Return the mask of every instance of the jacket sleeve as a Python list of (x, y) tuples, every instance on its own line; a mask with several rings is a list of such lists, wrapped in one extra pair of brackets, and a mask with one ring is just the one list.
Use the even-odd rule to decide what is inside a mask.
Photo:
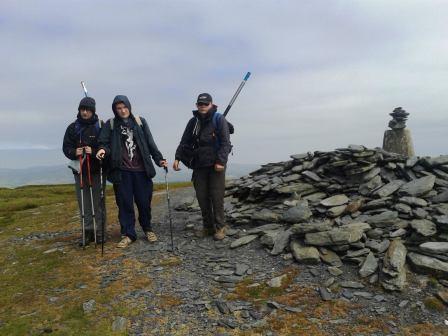
[(159, 151), (150, 131), (147, 121), (141, 117), (145, 137), (147, 142), (148, 146), (151, 156), (158, 167), (159, 165), (160, 167), (160, 161), (164, 160), (162, 153)]
[(232, 144), (231, 146), (230, 138), (229, 127), (225, 117), (220, 118), (219, 132), (218, 136), (220, 140), (220, 145), (219, 149), (217, 153), (217, 161), (216, 163), (224, 165), (226, 164), (228, 160), (228, 156), (230, 153), (232, 149)]
[(67, 127), (67, 128), (64, 136), (62, 149), (63, 149), (64, 154), (67, 158), (71, 160), (75, 160), (77, 159), (76, 154), (76, 148), (77, 148), (75, 131), (74, 122)]
[(182, 156), (183, 146), (185, 145), (189, 145), (192, 143), (193, 137), (193, 129), (195, 124), (196, 118), (191, 118), (187, 124), (187, 125), (183, 133), (180, 143), (177, 148), (176, 151), (175, 156), (175, 160), (179, 160)]
[(98, 139), (98, 150), (103, 149), (105, 150), (105, 156), (109, 156), (111, 151), (111, 140), (112, 132), (110, 123), (110, 119), (105, 123), (103, 123), (103, 127), (101, 129)]

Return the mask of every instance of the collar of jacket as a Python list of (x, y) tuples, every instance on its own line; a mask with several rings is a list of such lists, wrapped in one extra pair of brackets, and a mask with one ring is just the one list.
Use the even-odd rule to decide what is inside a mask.
[(83, 119), (78, 111), (77, 117), (77, 121), (82, 125), (90, 125), (95, 124), (98, 120), (98, 116), (95, 112), (90, 119)]
[(208, 121), (206, 120), (211, 120), (213, 116), (217, 111), (217, 105), (215, 105), (213, 104), (212, 108), (209, 110), (205, 116), (201, 115), (198, 110), (194, 110), (192, 111), (194, 116), (198, 118), (199, 120)]

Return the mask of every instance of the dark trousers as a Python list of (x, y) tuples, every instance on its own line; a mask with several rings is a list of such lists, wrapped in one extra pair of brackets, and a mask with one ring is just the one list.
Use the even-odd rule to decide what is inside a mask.
[(225, 226), (224, 205), (225, 183), (225, 171), (221, 172), (216, 172), (213, 167), (207, 167), (203, 168), (194, 169), (192, 179), (199, 205), (201, 209), (203, 220), (204, 228), (208, 228), (216, 230), (223, 228)]
[(137, 236), (135, 229), (135, 221), (134, 200), (137, 207), (139, 216), (139, 222), (144, 232), (152, 231), (151, 222), (151, 204), (153, 188), (153, 184), (152, 179), (147, 176), (145, 172), (141, 172), (121, 171), (121, 182), (115, 186), (116, 191), (116, 202), (119, 208), (119, 218), (122, 235), (126, 235), (134, 241), (136, 240)]

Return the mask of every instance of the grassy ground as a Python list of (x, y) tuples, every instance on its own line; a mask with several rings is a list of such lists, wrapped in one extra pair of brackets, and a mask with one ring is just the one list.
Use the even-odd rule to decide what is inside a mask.
[[(55, 186), (31, 186), (14, 189), (0, 189), (0, 335), (39, 335), (51, 332), (52, 335), (123, 335), (111, 331), (112, 319), (117, 316), (130, 317), (140, 312), (142, 304), (136, 300), (128, 302), (120, 295), (132, 289), (151, 288), (151, 281), (146, 270), (148, 266), (132, 259), (122, 258), (122, 253), (109, 244), (103, 260), (98, 250), (91, 247), (83, 251), (74, 244), (79, 236), (79, 219), (73, 184)], [(119, 229), (115, 221), (117, 216), (111, 186), (107, 191), (108, 225), (116, 241), (119, 237)], [(112, 259), (117, 259), (113, 264), (120, 276), (111, 286), (100, 288), (102, 274), (115, 271), (105, 265)], [(85, 314), (82, 307), (83, 303), (92, 299), (96, 301), (95, 313)], [(55, 234), (45, 236), (40, 239), (28, 239), (32, 236), (40, 233)], [(186, 187), (189, 183), (174, 183), (171, 188)], [(154, 186), (155, 191), (164, 190), (164, 184)], [(155, 197), (154, 202), (160, 201), (162, 194)]]

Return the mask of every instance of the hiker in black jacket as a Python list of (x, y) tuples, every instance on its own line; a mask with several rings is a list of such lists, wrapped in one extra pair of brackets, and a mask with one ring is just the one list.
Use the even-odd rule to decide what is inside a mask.
[(153, 187), (152, 179), (156, 173), (151, 157), (159, 167), (167, 167), (167, 163), (155, 144), (147, 123), (145, 119), (132, 114), (130, 102), (126, 96), (119, 95), (113, 100), (112, 107), (115, 117), (107, 121), (102, 130), (99, 140), (99, 149), (97, 155), (98, 159), (108, 158), (109, 167), (108, 180), (113, 183), (116, 191), (116, 201), (119, 208), (119, 218), (121, 227), (122, 239), (116, 247), (125, 248), (138, 238), (135, 229), (134, 198), (139, 212), (139, 221), (148, 241), (153, 242), (157, 241), (157, 237), (151, 227), (151, 203)]
[[(94, 241), (94, 234), (92, 210), (92, 202), (88, 186), (88, 177), (86, 156), (90, 155), (90, 168), (91, 172), (93, 200), (96, 223), (102, 223), (102, 219), (103, 213), (100, 204), (101, 181), (100, 176), (99, 162), (95, 157), (98, 147), (98, 138), (102, 124), (95, 112), (95, 100), (90, 97), (85, 97), (80, 101), (78, 109), (77, 119), (67, 127), (63, 141), (63, 152), (68, 159), (73, 160), (69, 166), (72, 168), (75, 180), (75, 186), (80, 212), (82, 207), (81, 200), (80, 175), (79, 176), (80, 166), (79, 157), (84, 155), (83, 165), (82, 169), (83, 183), (85, 186), (83, 190), (85, 221), (85, 243), (88, 244)], [(97, 242), (101, 242), (101, 230), (97, 230)]]
[[(229, 153), (232, 147), (230, 142), (229, 127), (225, 118), (221, 114), (217, 114), (217, 106), (213, 104), (211, 95), (204, 93), (199, 95), (196, 104), (197, 110), (193, 111), (193, 116), (189, 121), (184, 132), (180, 143), (177, 149), (173, 166), (176, 171), (180, 170), (179, 166), (180, 160), (187, 160), (193, 171), (192, 179), (202, 214), (203, 220), (203, 231), (198, 233), (200, 236), (213, 235), (215, 240), (221, 240), (225, 238), (226, 230), (224, 211), (225, 171)], [(184, 159), (186, 156), (191, 158)]]

